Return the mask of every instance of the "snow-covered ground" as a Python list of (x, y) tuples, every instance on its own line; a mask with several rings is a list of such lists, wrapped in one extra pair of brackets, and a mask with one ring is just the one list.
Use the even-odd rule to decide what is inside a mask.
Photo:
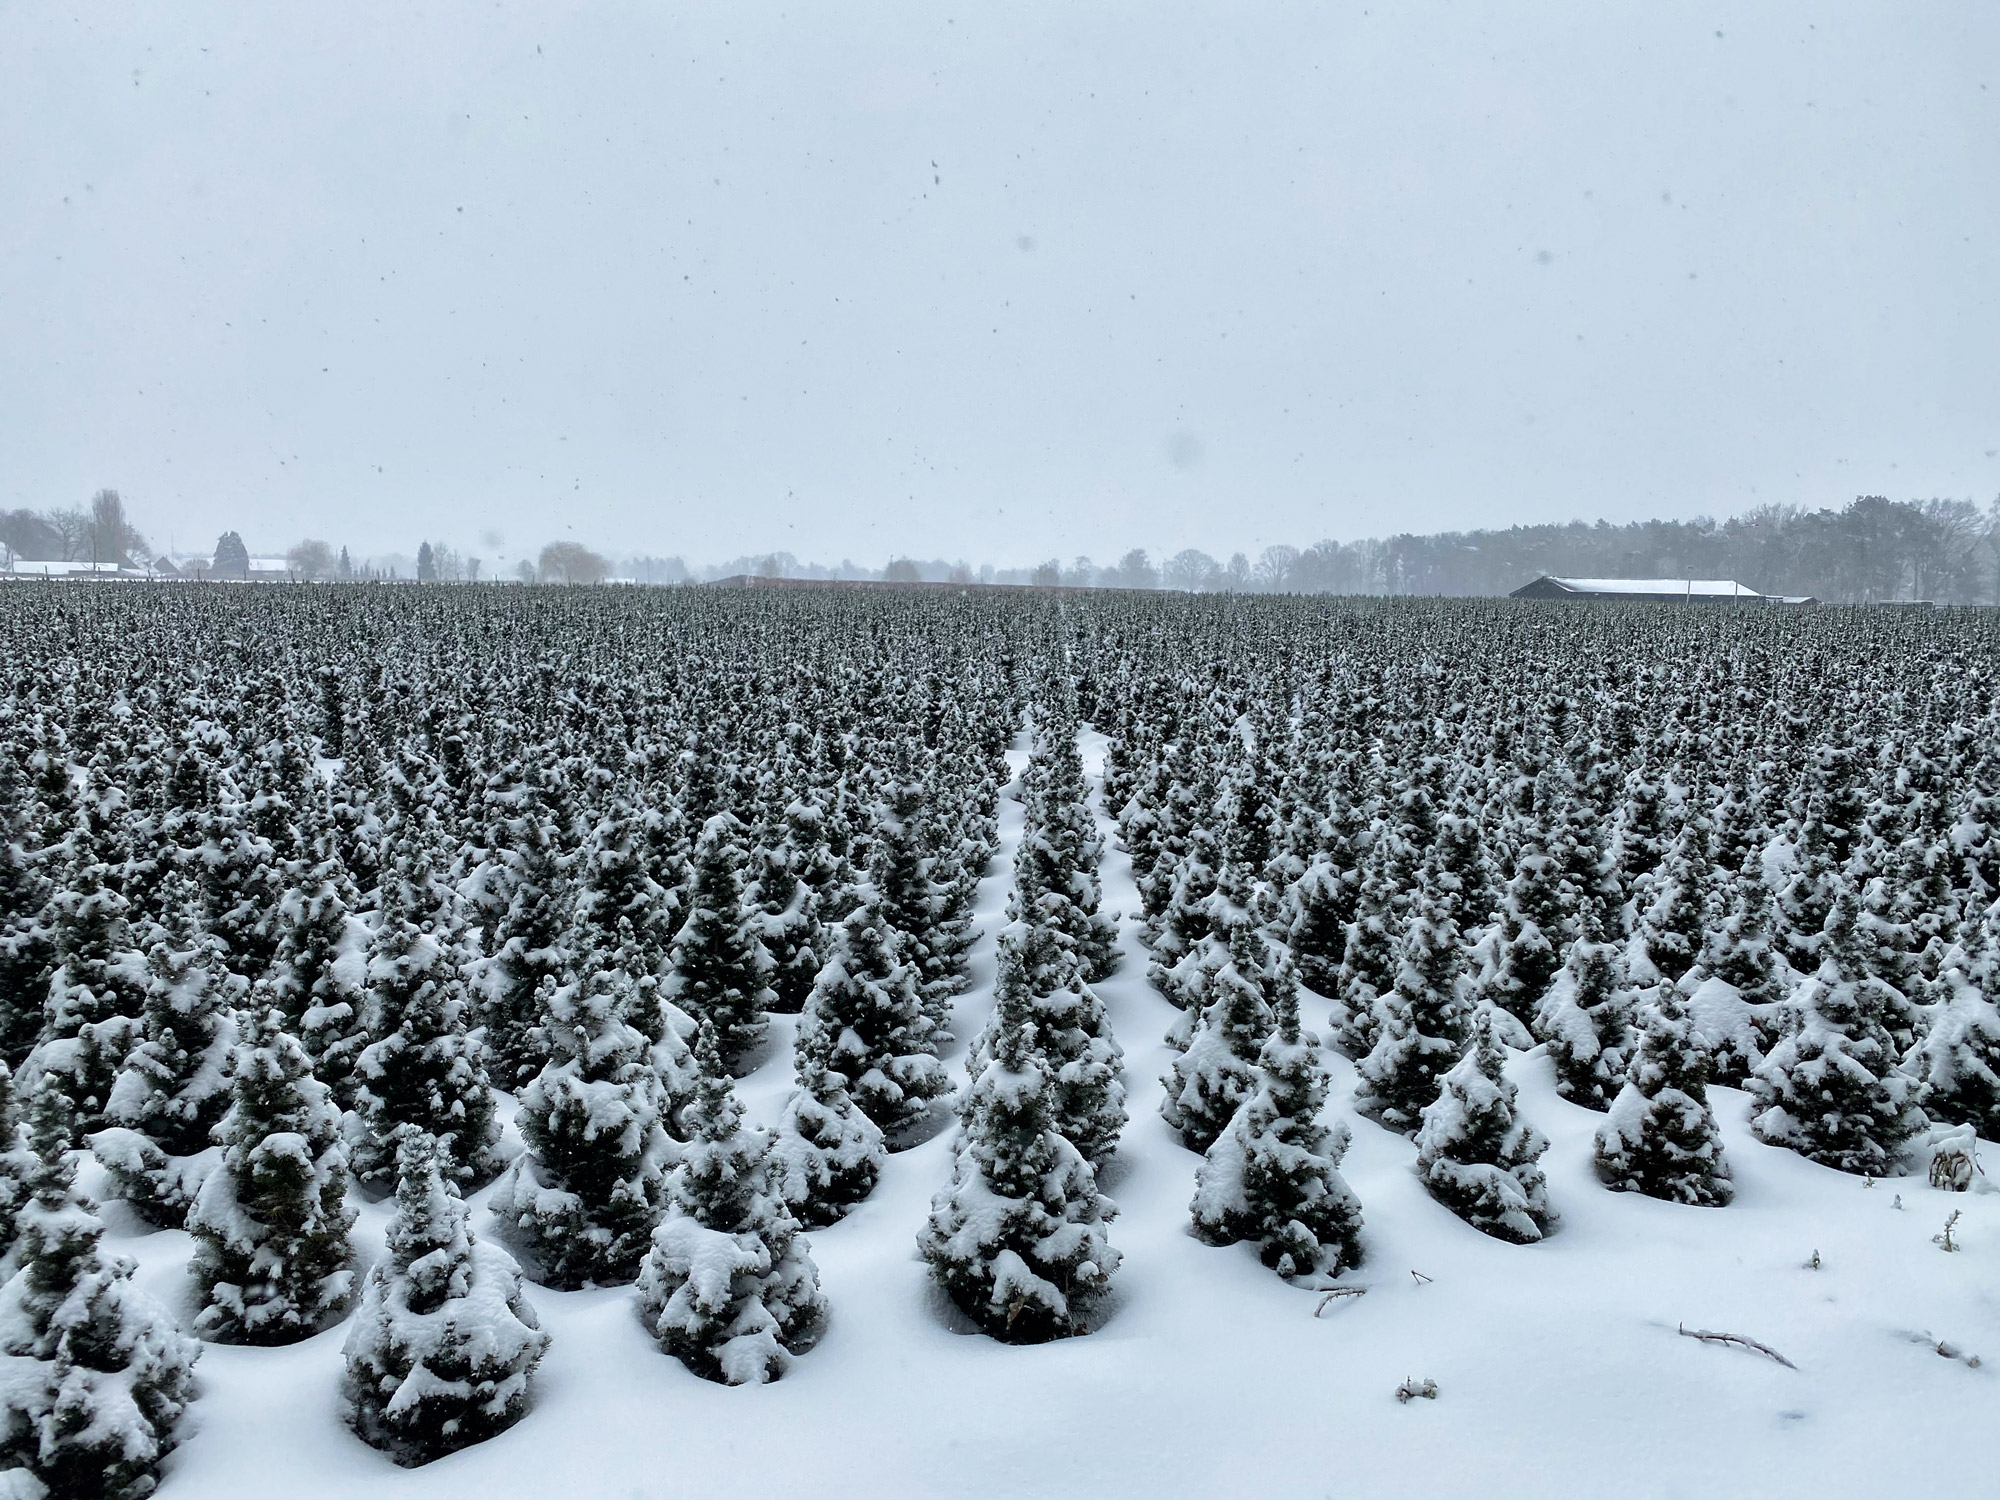
[[(838, 1226), (810, 1236), (833, 1313), (824, 1341), (775, 1386), (726, 1388), (705, 1383), (659, 1352), (639, 1326), (632, 1289), (530, 1295), (553, 1339), (528, 1417), (505, 1435), (414, 1472), (401, 1470), (349, 1433), (335, 1411), (343, 1326), (290, 1349), (206, 1348), (195, 1434), (168, 1466), (166, 1500), (599, 1497), (1014, 1496), (1813, 1496), (1979, 1495), (1991, 1481), (1996, 1369), (1940, 1355), (1937, 1342), (2000, 1361), (2000, 1196), (1942, 1194), (1916, 1178), (1867, 1185), (1751, 1139), (1742, 1094), (1713, 1091), (1739, 1192), (1727, 1210), (1690, 1209), (1604, 1190), (1592, 1175), (1590, 1138), (1601, 1117), (1559, 1100), (1539, 1055), (1513, 1059), (1523, 1110), (1553, 1141), (1545, 1162), (1561, 1228), (1540, 1246), (1516, 1247), (1481, 1236), (1428, 1198), (1413, 1175), (1414, 1146), (1348, 1111), (1353, 1068), (1337, 1058), (1334, 1103), (1355, 1131), (1344, 1170), (1366, 1211), (1366, 1263), (1346, 1280), (1368, 1293), (1332, 1304), (1278, 1281), (1246, 1248), (1203, 1247), (1187, 1230), (1195, 1164), (1156, 1115), (1172, 1010), (1146, 984), (1129, 863), (1113, 850), (1103, 868), (1107, 905), (1123, 913), (1123, 968), (1100, 988), (1126, 1056), (1133, 1120), (1103, 1183), (1122, 1208), (1111, 1234), (1124, 1256), (1109, 1324), (1085, 1339), (1017, 1349), (965, 1331), (933, 1291), (914, 1239), (950, 1166), (945, 1133), (891, 1159), (875, 1195)], [(990, 1004), (994, 929), (1004, 906), (1021, 807), (1004, 799), (1001, 851), (979, 893), (983, 933), (959, 1016), (955, 1065)], [(136, 1234), (114, 1206), (112, 1244), (140, 1258), (144, 1285), (185, 1312), (183, 1233)], [(791, 1084), (789, 1017), (743, 1094), (753, 1114), (771, 1121)], [(1678, 1324), (1761, 1339), (1798, 1366), (1676, 1335)], [(356, 1242), (379, 1251), (387, 1204), (364, 1205)], [(1436, 1400), (1396, 1401), (1404, 1377), (1436, 1380)], [(1958, 1254), (1932, 1243), (1953, 1208)], [(1085, 769), (1101, 769), (1102, 739), (1085, 732)]]

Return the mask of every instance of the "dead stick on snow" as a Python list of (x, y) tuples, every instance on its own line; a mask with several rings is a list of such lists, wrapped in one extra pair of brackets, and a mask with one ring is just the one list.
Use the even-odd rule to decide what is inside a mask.
[(1742, 1347), (1765, 1355), (1787, 1368), (1796, 1370), (1797, 1366), (1779, 1352), (1756, 1340), (1734, 1334), (1702, 1330), (1689, 1330), (1682, 1324), (1677, 1326), (1679, 1334), (1702, 1341)]
[(1319, 1317), (1331, 1303), (1338, 1299), (1358, 1297), (1366, 1293), (1367, 1287), (1355, 1286), (1354, 1287), (1336, 1288), (1326, 1292), (1316, 1307), (1314, 1317)]

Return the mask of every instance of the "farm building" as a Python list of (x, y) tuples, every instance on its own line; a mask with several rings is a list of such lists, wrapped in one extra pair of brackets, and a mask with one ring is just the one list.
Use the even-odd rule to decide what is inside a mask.
[(1596, 579), (1566, 578), (1544, 575), (1514, 591), (1508, 597), (1526, 599), (1578, 599), (1647, 602), (1724, 602), (1768, 604), (1801, 604), (1815, 602), (1809, 598), (1767, 595), (1733, 580), (1691, 579)]

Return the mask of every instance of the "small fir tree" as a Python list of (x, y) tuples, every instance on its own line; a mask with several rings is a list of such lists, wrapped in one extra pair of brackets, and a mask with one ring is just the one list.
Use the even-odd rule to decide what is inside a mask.
[(1474, 1018), (1470, 1044), (1464, 1056), (1445, 1074), (1438, 1098), (1425, 1109), (1417, 1138), (1419, 1175), (1434, 1198), (1482, 1233), (1517, 1243), (1535, 1243), (1549, 1231), (1553, 1222), (1539, 1160), (1548, 1145), (1546, 1139), (1516, 1112), (1517, 1088), (1502, 1075), (1503, 1053), (1495, 1037), (1492, 1013), (1484, 1008)]
[(201, 1306), (194, 1327), (202, 1336), (221, 1343), (286, 1344), (313, 1335), (347, 1307), (352, 1289), (351, 1211), (344, 1202), (349, 1178), (339, 1130), (339, 1116), (324, 1086), (312, 1077), (304, 1050), (271, 1013), (246, 1015), (232, 1065), (231, 1108), (215, 1131), (222, 1158), (203, 1183), (187, 1222), (195, 1244), (189, 1271)]
[(857, 907), (834, 931), (832, 955), (818, 977), (801, 1025), (801, 1039), (816, 1031), (830, 1067), (842, 1075), (855, 1105), (886, 1133), (892, 1134), (917, 1120), (951, 1085), (936, 1053), (934, 1032), (910, 967), (896, 959), (891, 931), (871, 904)]
[(4, 1062), (0, 1062), (0, 1270), (13, 1265), (9, 1257), (17, 1241), (19, 1216), (32, 1195), (38, 1159), (30, 1146), (17, 1108), (15, 1082)]
[(2000, 1141), (2000, 1010), (1994, 999), (2000, 992), (2000, 957), (1990, 932), (1968, 923), (1963, 939), (1948, 948), (1931, 989), (1933, 1007), (1929, 1027), (1912, 1060), (1924, 1086), (1923, 1104), (1927, 1114), (1938, 1121), (1973, 1125), (1979, 1136)]
[(370, 942), (364, 1015), (371, 1040), (355, 1060), (349, 1158), (354, 1173), (363, 1182), (393, 1182), (397, 1128), (410, 1123), (438, 1137), (450, 1158), (449, 1174), (462, 1188), (486, 1181), (498, 1164), (494, 1153), (500, 1132), (479, 1043), (468, 1031), (470, 1006), (454, 953), (418, 920), (425, 907), (425, 874), (420, 870), (398, 880), (398, 893)]
[(1357, 881), (1337, 867), (1329, 853), (1318, 853), (1286, 893), (1290, 916), (1284, 934), (1302, 983), (1316, 994), (1330, 998), (1334, 995), (1346, 946), (1348, 924), (1354, 919)]
[(1285, 1277), (1315, 1274), (1335, 1275), (1359, 1261), (1360, 1205), (1337, 1168), (1349, 1142), (1345, 1125), (1327, 1126), (1318, 1118), (1328, 1095), (1329, 1079), (1316, 1036), (1299, 1028), (1297, 976), (1288, 962), (1279, 969), (1274, 1007), (1277, 1028), (1259, 1053), (1257, 1087), (1204, 1155), (1191, 1208), (1196, 1234), (1206, 1242), (1219, 1245), (1254, 1239), (1263, 1262)]
[(1673, 988), (1656, 986), (1639, 1007), (1639, 1036), (1625, 1084), (1596, 1135), (1595, 1158), (1599, 1174), (1610, 1188), (1696, 1206), (1724, 1206), (1734, 1194), (1719, 1131), (1706, 1098), (1709, 1052)]
[(1535, 1035), (1545, 1043), (1556, 1072), (1558, 1094), (1570, 1101), (1602, 1112), (1622, 1088), (1632, 1044), (1630, 1020), (1634, 999), (1619, 952), (1611, 943), (1581, 938), (1573, 944), (1563, 969), (1535, 1012)]
[(991, 1336), (1008, 1343), (1036, 1343), (1089, 1331), (1089, 1316), (1121, 1259), (1105, 1233), (1116, 1207), (1098, 1193), (1092, 1169), (1080, 1152), (1054, 1129), (1053, 1083), (1038, 1048), (1027, 987), (1020, 984), (997, 997), (1005, 1008), (993, 1035), (993, 1052), (966, 1094), (950, 1185), (937, 1195), (917, 1244), (939, 1284), (956, 1306)]
[(832, 1040), (823, 1028), (802, 1029), (794, 1050), (797, 1084), (777, 1128), (771, 1154), (771, 1190), (799, 1222), (809, 1228), (829, 1226), (872, 1192), (886, 1159), (881, 1130), (855, 1104), (847, 1091), (845, 1076), (829, 1067)]
[(120, 1194), (143, 1218), (162, 1227), (181, 1227), (211, 1161), (211, 1133), (230, 1103), (229, 1062), (237, 1042), (233, 1002), (242, 980), (220, 968), (213, 939), (190, 943), (161, 930), (149, 950), (149, 992), (137, 1042), (112, 1086), (105, 1117), (112, 1123), (90, 1137), (91, 1150), (105, 1166)]
[(1174, 1060), (1165, 1079), (1161, 1115), (1189, 1149), (1205, 1153), (1257, 1086), (1256, 1062), (1271, 1031), (1272, 1014), (1266, 991), (1269, 982), (1253, 935), (1247, 926), (1237, 929), (1231, 961), (1217, 976), (1207, 1008), (1203, 1012), (1186, 1052)]
[(756, 939), (770, 960), (768, 980), (772, 1011), (794, 1015), (802, 1010), (823, 960), (820, 952), (826, 945), (819, 918), (819, 900), (814, 888), (802, 879), (794, 863), (797, 856), (787, 841), (778, 839), (757, 849), (754, 885), (748, 894)]
[(538, 1042), (545, 983), (559, 982), (564, 958), (566, 880), (559, 832), (545, 808), (538, 780), (523, 782), (506, 828), (512, 844), (507, 857), (511, 888), (506, 909), (495, 926), (487, 958), (479, 961), (470, 977), (493, 1078), (502, 1088), (520, 1089), (538, 1073), (544, 1060)]
[(176, 1445), (181, 1421), (191, 1399), (199, 1345), (182, 1335), (165, 1312), (134, 1288), (134, 1261), (106, 1256), (100, 1246), (103, 1227), (92, 1204), (76, 1192), (69, 1144), (75, 1128), (70, 1103), (53, 1079), (44, 1079), (31, 1105), (34, 1166), (28, 1184), (32, 1196), (19, 1210), (15, 1269), (0, 1290), (0, 1352), (9, 1367), (0, 1388), (0, 1467), (25, 1469), (41, 1487), (34, 1492), (68, 1500), (139, 1500), (156, 1489), (161, 1461)]
[(289, 1031), (298, 1036), (312, 1060), (315, 1074), (343, 1105), (351, 1103), (354, 1062), (368, 1042), (364, 1021), (369, 932), (365, 922), (353, 913), (357, 899), (343, 865), (328, 846), (317, 864), (284, 893), (276, 917), (277, 938), (271, 972), (272, 994)]
[(1553, 860), (1534, 842), (1525, 846), (1503, 891), (1499, 922), (1489, 943), (1490, 968), (1479, 977), (1478, 996), (1526, 1024), (1536, 1004), (1553, 983), (1562, 966), (1563, 914), (1560, 874)]
[(743, 897), (739, 871), (744, 858), (739, 847), (740, 822), (726, 813), (709, 818), (694, 851), (688, 914), (672, 946), (672, 969), (664, 992), (669, 1000), (698, 1021), (707, 1020), (715, 1030), (726, 1062), (733, 1067), (763, 1042), (772, 995), (765, 979), (769, 961), (756, 943)]
[(1915, 1102), (1918, 1082), (1899, 1067), (1883, 1018), (1901, 997), (1867, 971), (1857, 931), (1858, 901), (1843, 887), (1825, 921), (1819, 969), (1792, 998), (1790, 1027), (1749, 1082), (1758, 1107), (1751, 1128), (1766, 1143), (1789, 1146), (1812, 1160), (1845, 1172), (1888, 1175), (1901, 1168), (1904, 1149), (1927, 1120)]
[(584, 979), (553, 991), (544, 1032), (549, 1059), (522, 1095), (516, 1122), (528, 1149), (511, 1164), (492, 1195), (491, 1208), (508, 1233), (534, 1259), (541, 1281), (560, 1288), (623, 1284), (634, 1279), (659, 1219), (671, 1146), (663, 1125), (669, 1103), (645, 1036), (626, 1019), (634, 986), (630, 976), (592, 962)]
[(1418, 891), (1399, 948), (1400, 959), (1395, 986), (1377, 1003), (1380, 1020), (1376, 1044), (1358, 1066), (1357, 1107), (1390, 1128), (1414, 1135), (1424, 1108), (1438, 1097), (1439, 1080), (1457, 1061), (1463, 1049), (1468, 1006), (1463, 952), (1454, 923), (1426, 882)]
[(758, 1384), (777, 1379), (818, 1337), (826, 1312), (815, 1266), (795, 1220), (769, 1189), (768, 1134), (745, 1127), (712, 1025), (703, 1021), (695, 1048), (703, 1080), (687, 1111), (691, 1138), (669, 1180), (667, 1213), (657, 1230), (638, 1285), (644, 1320), (665, 1351), (705, 1378), (731, 1384)]
[(86, 1132), (102, 1128), (110, 1088), (136, 1033), (149, 978), (144, 954), (135, 943), (130, 924), (130, 906), (118, 887), (120, 857), (114, 847), (109, 823), (114, 810), (87, 784), (75, 797), (75, 814), (64, 852), (63, 873), (49, 904), (47, 920), (57, 962), (48, 982), (45, 1028), (32, 1056), (32, 1072), (56, 1074), (77, 1108), (79, 1128)]
[(532, 1374), (550, 1343), (523, 1291), (521, 1272), (501, 1250), (476, 1241), (435, 1139), (411, 1125), (399, 1132), (396, 1207), (388, 1228), (386, 1254), (371, 1270), (345, 1345), (344, 1415), (361, 1437), (405, 1466), (418, 1466), (502, 1432), (524, 1415)]

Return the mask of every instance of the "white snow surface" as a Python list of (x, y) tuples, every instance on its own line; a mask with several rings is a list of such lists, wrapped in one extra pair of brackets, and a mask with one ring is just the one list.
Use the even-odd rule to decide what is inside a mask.
[[(733, 1497), (1367, 1496), (1840, 1496), (1980, 1493), (2000, 1386), (2000, 1196), (1943, 1193), (1916, 1176), (1868, 1185), (1753, 1140), (1743, 1093), (1711, 1090), (1739, 1195), (1728, 1209), (1693, 1209), (1603, 1189), (1592, 1172), (1592, 1134), (1605, 1118), (1557, 1099), (1550, 1065), (1536, 1053), (1511, 1057), (1521, 1110), (1553, 1143), (1543, 1162), (1559, 1226), (1538, 1246), (1507, 1245), (1472, 1230), (1428, 1197), (1414, 1174), (1412, 1143), (1352, 1113), (1353, 1065), (1334, 1057), (1331, 1112), (1354, 1132), (1341, 1171), (1363, 1204), (1365, 1262), (1341, 1282), (1369, 1289), (1314, 1316), (1320, 1295), (1282, 1283), (1246, 1246), (1207, 1248), (1191, 1236), (1188, 1211), (1198, 1158), (1180, 1146), (1156, 1113), (1172, 1008), (1147, 986), (1129, 862), (1114, 848), (1104, 857), (1105, 906), (1120, 913), (1122, 969), (1099, 987), (1125, 1055), (1133, 1118), (1102, 1183), (1122, 1210), (1109, 1231), (1123, 1257), (1108, 1321), (1088, 1338), (1011, 1348), (969, 1331), (934, 1291), (914, 1240), (950, 1168), (950, 1131), (890, 1159), (876, 1192), (841, 1224), (809, 1235), (832, 1313), (823, 1339), (772, 1386), (729, 1388), (705, 1382), (659, 1351), (641, 1327), (633, 1288), (528, 1294), (553, 1339), (526, 1418), (500, 1437), (410, 1472), (358, 1441), (337, 1416), (344, 1324), (288, 1349), (204, 1348), (192, 1435), (168, 1463), (162, 1500), (516, 1500), (560, 1495), (705, 1500)], [(973, 1037), (990, 1008), (994, 951), (1022, 809), (1002, 801), (1003, 846), (980, 889), (981, 937), (956, 1031)], [(114, 1204), (105, 1248), (140, 1260), (139, 1283), (188, 1319), (184, 1232), (148, 1233)], [(752, 1118), (774, 1124), (790, 1090), (793, 1017), (775, 1017), (769, 1054), (740, 1090)], [(1798, 1366), (1676, 1335), (1681, 1324), (1763, 1340)], [(363, 1202), (355, 1236), (364, 1264), (379, 1255), (392, 1201)], [(1404, 1377), (1437, 1381), (1436, 1400), (1396, 1401)], [(1086, 730), (1085, 763), (1096, 782), (1103, 741)], [(1958, 1254), (1932, 1243), (1953, 1208)], [(473, 1225), (490, 1242), (493, 1228), (477, 1193)], [(1323, 1003), (1307, 995), (1307, 1025), (1323, 1023)], [(1985, 1365), (1939, 1355), (1938, 1340)]]

